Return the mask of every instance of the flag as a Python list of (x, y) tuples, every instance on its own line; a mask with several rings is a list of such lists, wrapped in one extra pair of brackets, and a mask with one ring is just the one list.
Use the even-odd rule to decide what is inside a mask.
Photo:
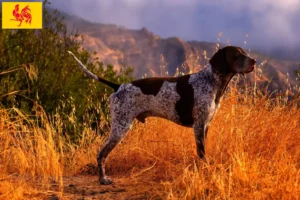
[(41, 2), (2, 2), (2, 29), (42, 29), (43, 23), (43, 3)]

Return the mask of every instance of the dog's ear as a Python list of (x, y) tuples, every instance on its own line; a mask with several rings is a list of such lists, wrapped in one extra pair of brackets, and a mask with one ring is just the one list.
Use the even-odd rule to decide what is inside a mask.
[(210, 65), (214, 67), (221, 67), (221, 66), (223, 63), (225, 59), (224, 51), (226, 50), (222, 49), (219, 49), (213, 56), (209, 61)]
[(225, 53), (226, 49), (222, 48), (224, 49), (219, 49), (213, 56), (209, 61), (210, 64), (213, 70), (213, 71), (221, 73), (224, 73), (229, 70), (228, 65), (226, 60), (226, 56)]

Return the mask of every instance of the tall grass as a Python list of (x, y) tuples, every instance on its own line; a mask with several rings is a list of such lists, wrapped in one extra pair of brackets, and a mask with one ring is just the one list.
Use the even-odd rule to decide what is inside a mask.
[(61, 137), (57, 135), (52, 126), (47, 120), (46, 116), (42, 109), (36, 106), (36, 116), (29, 116), (23, 113), (19, 110), (15, 108), (9, 109), (1, 109), (0, 112), (0, 194), (7, 199), (15, 198), (19, 196), (22, 197), (25, 190), (32, 189), (30, 182), (34, 182), (38, 183), (36, 189), (45, 189), (49, 183), (49, 179), (57, 180), (61, 183), (62, 179), (63, 169), (61, 160), (60, 147)]
[[(107, 173), (116, 179), (125, 179), (129, 182), (139, 183), (139, 191), (142, 187), (152, 185), (152, 193), (164, 199), (297, 199), (300, 194), (300, 126), (299, 99), (288, 103), (277, 98), (272, 99), (265, 95), (247, 95), (238, 92), (234, 84), (230, 91), (221, 103), (221, 107), (210, 126), (206, 143), (206, 160), (199, 160), (196, 155), (195, 143), (192, 129), (179, 126), (166, 120), (155, 118), (148, 118), (146, 124), (135, 123), (125, 139), (117, 147), (107, 159)], [(47, 191), (53, 182), (59, 185), (59, 195), (63, 197), (63, 175), (70, 176), (83, 171), (87, 165), (96, 167), (96, 153), (107, 137), (97, 135), (89, 129), (84, 130), (81, 138), (77, 144), (73, 144), (61, 131), (62, 123), (58, 115), (50, 121), (40, 106), (35, 106), (36, 116), (28, 116), (16, 108), (0, 110), (0, 199), (21, 199), (36, 193)]]

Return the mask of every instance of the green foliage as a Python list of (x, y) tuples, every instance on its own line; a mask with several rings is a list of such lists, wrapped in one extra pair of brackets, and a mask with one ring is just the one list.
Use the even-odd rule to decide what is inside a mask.
[[(44, 8), (44, 14), (43, 29), (39, 30), (0, 30), (0, 104), (7, 108), (16, 107), (30, 113), (34, 114), (33, 108), (35, 104), (40, 104), (49, 116), (58, 116), (63, 119), (66, 131), (72, 134), (83, 128), (85, 122), (93, 123), (101, 121), (100, 123), (108, 121), (107, 112), (107, 97), (113, 90), (100, 83), (96, 83), (84, 75), (67, 51), (72, 51), (84, 63), (90, 61), (87, 67), (96, 74), (108, 80), (118, 83), (130, 81), (131, 68), (124, 68), (119, 76), (110, 64), (106, 67), (85, 50), (80, 50), (83, 38), (79, 35), (75, 33), (68, 34), (63, 19), (57, 10), (51, 11)], [(45, 7), (50, 2), (44, 1)]]

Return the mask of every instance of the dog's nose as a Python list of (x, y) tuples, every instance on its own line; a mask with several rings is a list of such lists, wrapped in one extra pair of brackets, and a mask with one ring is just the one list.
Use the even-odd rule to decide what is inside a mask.
[(253, 65), (257, 64), (256, 63), (256, 60), (251, 58), (250, 60), (250, 64)]

